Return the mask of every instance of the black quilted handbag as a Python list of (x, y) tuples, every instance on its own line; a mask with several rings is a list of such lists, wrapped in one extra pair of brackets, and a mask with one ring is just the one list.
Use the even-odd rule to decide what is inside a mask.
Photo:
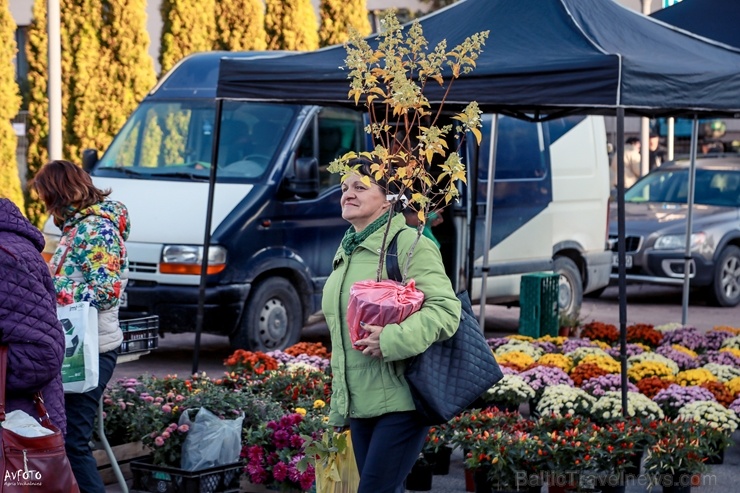
[[(426, 351), (411, 359), (407, 365), (405, 376), (411, 390), (416, 408), (425, 424), (434, 425), (445, 423), (465, 409), (502, 378), (503, 374), (482, 332), (472, 309), (472, 305), (467, 290), (457, 295), (462, 304), (462, 309), (459, 327), (453, 336), (446, 340), (434, 342)], [(401, 282), (402, 278), (398, 262), (396, 234), (388, 246), (386, 253), (386, 268), (390, 279)]]

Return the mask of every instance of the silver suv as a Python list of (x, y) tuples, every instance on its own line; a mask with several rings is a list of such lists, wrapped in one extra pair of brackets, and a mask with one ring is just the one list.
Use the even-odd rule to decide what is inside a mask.
[[(631, 281), (679, 285), (683, 284), (689, 169), (688, 161), (667, 162), (643, 177), (625, 193), (626, 209), (626, 252), (627, 281)], [(691, 239), (691, 286), (705, 288), (709, 301), (718, 306), (732, 307), (740, 304), (740, 156), (720, 156), (697, 159), (693, 224)], [(616, 204), (612, 204), (609, 239), (614, 255), (612, 279), (617, 279), (616, 261), (617, 217)]]

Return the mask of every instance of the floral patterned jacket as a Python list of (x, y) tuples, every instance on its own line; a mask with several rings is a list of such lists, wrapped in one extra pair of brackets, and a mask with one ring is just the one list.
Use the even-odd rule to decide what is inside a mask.
[(57, 304), (62, 306), (81, 301), (89, 301), (98, 311), (99, 339), (100, 353), (116, 349), (122, 341), (122, 335), (118, 322), (118, 306), (127, 281), (128, 273), (128, 260), (124, 241), (128, 238), (130, 227), (127, 208), (117, 201), (104, 201), (78, 211), (66, 220), (62, 226), (62, 237), (50, 263), (51, 272), (54, 273), (54, 282), (57, 298)]

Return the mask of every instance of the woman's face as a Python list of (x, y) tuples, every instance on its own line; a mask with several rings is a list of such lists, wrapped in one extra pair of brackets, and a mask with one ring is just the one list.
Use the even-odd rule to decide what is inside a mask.
[(361, 181), (361, 175), (354, 173), (349, 175), (342, 185), (342, 195), (340, 203), (342, 208), (342, 217), (353, 225), (357, 232), (361, 231), (384, 213), (386, 213), (391, 204), (387, 199), (381, 187), (374, 183), (367, 185)]

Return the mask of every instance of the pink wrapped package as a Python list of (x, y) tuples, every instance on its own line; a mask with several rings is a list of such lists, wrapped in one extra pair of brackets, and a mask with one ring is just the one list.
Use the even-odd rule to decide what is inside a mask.
[[(393, 323), (400, 323), (413, 313), (420, 309), (424, 299), (424, 294), (415, 288), (415, 282), (410, 279), (406, 285), (392, 280), (384, 280), (379, 282), (372, 280), (355, 282), (351, 287), (347, 315), (350, 337), (353, 344), (367, 335), (367, 331), (361, 328), (360, 322), (372, 325), (384, 326)], [(356, 349), (361, 350), (365, 347), (355, 346)]]

